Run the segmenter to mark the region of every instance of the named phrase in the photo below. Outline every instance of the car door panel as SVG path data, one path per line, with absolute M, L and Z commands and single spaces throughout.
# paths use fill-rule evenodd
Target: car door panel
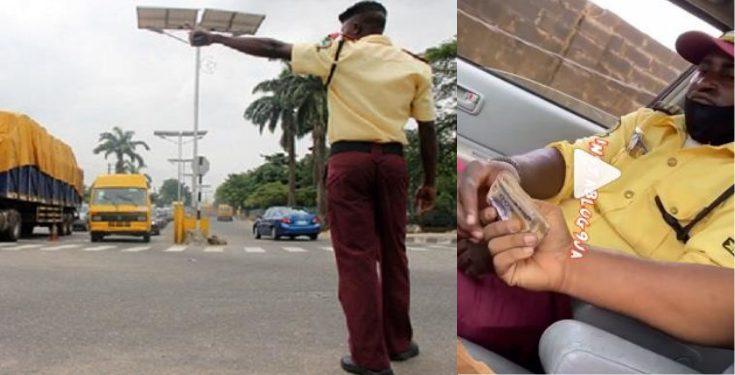
M 551 142 L 561 140 L 571 140 L 605 131 L 605 128 L 586 119 L 464 60 L 458 58 L 458 153 L 465 158 L 489 158 L 501 155 L 514 155 L 543 147 Z

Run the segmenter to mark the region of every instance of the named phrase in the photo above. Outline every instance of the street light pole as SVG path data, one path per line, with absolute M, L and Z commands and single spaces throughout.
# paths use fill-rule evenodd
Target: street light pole
M 182 158 L 183 154 L 183 144 L 188 142 L 183 141 L 183 137 L 193 137 L 192 142 L 196 142 L 196 140 L 204 137 L 207 133 L 207 131 L 199 131 L 195 132 L 189 131 L 177 131 L 155 130 L 154 135 L 168 141 L 177 143 L 178 151 L 178 159 L 169 159 L 170 162 L 177 163 L 177 180 L 178 184 L 177 189 L 177 197 L 180 202 L 182 198 L 182 187 L 184 179 L 189 174 L 185 174 L 185 165 L 182 163 L 190 162 L 189 158 L 185 160 Z M 176 141 L 168 138 L 169 137 L 174 138 L 175 136 Z
M 177 163 L 177 201 L 182 203 L 181 196 L 181 187 L 183 178 L 182 173 L 183 175 L 183 168 L 182 163 Z M 181 160 L 182 158 L 182 152 L 183 134 L 179 131 L 178 138 L 178 159 Z
M 194 205 L 196 212 L 197 221 L 200 219 L 200 201 L 198 193 L 199 190 L 198 185 L 197 176 L 199 176 L 198 145 L 197 137 L 195 136 L 193 140 L 193 153 L 192 172 L 194 176 L 192 179 L 192 189 Z M 194 111 L 194 134 L 198 134 L 199 106 L 199 88 L 200 66 L 200 47 L 196 47 L 195 80 Z

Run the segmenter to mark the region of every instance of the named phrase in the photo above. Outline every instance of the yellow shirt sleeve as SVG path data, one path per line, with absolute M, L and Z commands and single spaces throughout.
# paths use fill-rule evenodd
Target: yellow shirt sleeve
M 709 218 L 695 226 L 695 231 L 698 226 L 702 226 L 700 231 L 693 233 L 689 240 L 686 244 L 685 251 L 678 261 L 682 262 L 714 265 L 731 268 L 734 268 L 733 248 L 735 245 L 733 230 L 733 204 L 731 199 L 727 201 L 718 209 L 714 210 Z
M 416 95 L 411 104 L 411 116 L 418 121 L 426 122 L 435 120 L 435 112 L 432 85 L 432 76 L 431 69 L 427 67 L 419 80 Z
M 588 137 L 580 138 L 572 143 L 568 141 L 562 141 L 551 143 L 547 147 L 557 149 L 563 157 L 565 165 L 565 174 L 564 183 L 559 193 L 555 196 L 546 200 L 548 201 L 557 204 L 563 200 L 573 196 L 573 188 L 574 184 L 573 175 L 574 166 L 573 157 L 574 150 L 579 149 L 590 153 L 590 142 L 596 138 L 604 139 L 607 142 L 601 160 L 608 163 L 617 155 L 621 152 L 625 152 L 628 141 L 632 135 L 639 121 L 639 117 L 643 110 L 639 110 L 630 114 L 623 116 L 619 124 L 607 132 Z
M 292 46 L 291 61 L 291 67 L 293 72 L 297 74 L 310 75 L 315 75 L 320 77 L 326 79 L 328 75 L 335 57 L 338 41 L 334 40 L 329 46 L 324 46 L 320 44 L 314 43 L 295 44 Z

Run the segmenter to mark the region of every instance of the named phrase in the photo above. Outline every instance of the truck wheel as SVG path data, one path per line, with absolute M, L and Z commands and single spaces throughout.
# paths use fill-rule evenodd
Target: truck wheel
M 318 234 L 310 234 L 309 236 L 311 240 L 316 240 L 318 238 Z
M 147 234 L 143 235 L 143 242 L 148 243 L 149 243 L 151 239 L 151 235 L 150 234 Z
M 96 242 L 100 241 L 100 237 L 101 238 L 99 234 L 94 232 L 90 232 L 90 238 L 91 242 Z
M 63 222 L 61 223 L 55 224 L 51 224 L 56 226 L 57 234 L 60 237 L 65 236 L 65 227 Z
M 0 234 L 0 239 L 11 242 L 15 242 L 21 237 L 22 222 L 20 214 L 14 210 L 10 210 L 7 215 L 8 223 L 8 227 L 5 233 Z

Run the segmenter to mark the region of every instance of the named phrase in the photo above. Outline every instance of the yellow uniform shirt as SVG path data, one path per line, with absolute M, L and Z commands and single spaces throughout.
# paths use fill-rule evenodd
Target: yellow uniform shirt
M 341 141 L 367 141 L 381 143 L 393 142 L 408 143 L 403 129 L 410 116 L 419 121 L 432 121 L 434 117 L 434 107 L 432 91 L 432 76 L 430 66 L 393 45 L 388 37 L 380 35 L 369 35 L 358 40 L 346 42 L 341 50 L 334 75 L 328 89 L 328 139 L 330 143 Z M 336 53 L 338 41 L 321 44 L 295 44 L 292 49 L 291 64 L 294 73 L 316 75 L 326 81 Z
M 692 147 L 683 147 L 687 137 L 683 115 L 672 116 L 646 108 L 622 117 L 619 127 L 599 138 L 607 143 L 600 159 L 619 169 L 622 174 L 618 179 L 599 189 L 586 232 L 589 244 L 622 251 L 631 254 L 656 260 L 697 263 L 733 267 L 733 197 L 729 198 L 693 227 L 686 245 L 677 239 L 675 231 L 664 221 L 654 199 L 659 196 L 664 208 L 684 226 L 733 184 L 733 143 L 717 146 L 704 145 Z M 581 149 L 592 154 L 591 145 L 595 137 L 579 139 L 572 144 L 568 142 L 559 142 L 549 145 L 560 151 L 565 160 L 566 172 L 564 186 L 558 195 L 550 200 L 561 204 L 571 234 L 580 233 L 580 200 L 573 198 L 573 149 Z M 637 126 L 649 151 L 643 155 L 633 156 L 627 150 Z

